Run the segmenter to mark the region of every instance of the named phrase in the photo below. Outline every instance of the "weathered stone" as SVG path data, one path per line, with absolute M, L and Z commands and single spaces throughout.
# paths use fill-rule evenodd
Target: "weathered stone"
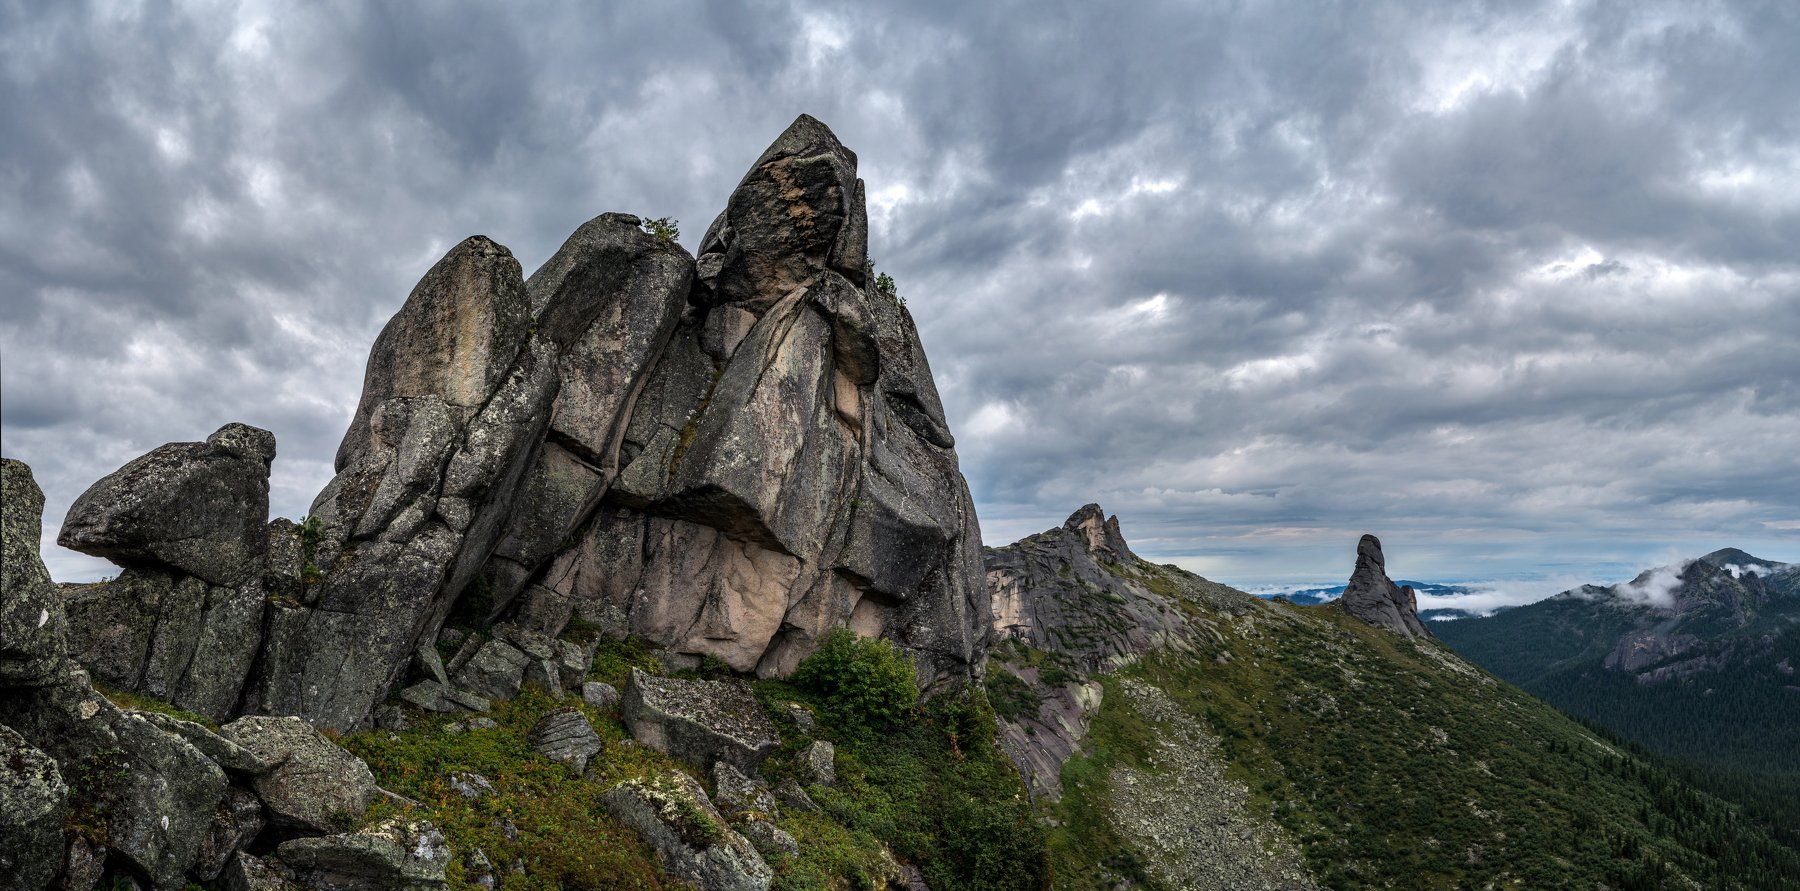
M 729 763 L 720 760 L 713 765 L 712 774 L 717 805 L 735 821 L 741 813 L 752 812 L 773 816 L 777 814 L 777 801 L 765 782 L 758 779 L 747 776 Z
M 277 859 L 259 857 L 240 851 L 227 865 L 221 877 L 227 891 L 305 891 L 299 886 L 291 881 Z
M 469 691 L 490 699 L 511 699 L 518 693 L 531 658 L 511 644 L 497 638 L 484 643 L 473 657 L 457 671 L 453 680 L 457 688 Z
M 37 686 L 60 682 L 66 671 L 66 620 L 62 601 L 40 557 L 41 525 L 44 497 L 26 464 L 9 458 L 0 458 L 0 687 Z
M 477 712 L 486 712 L 493 706 L 489 700 L 471 692 L 453 689 L 444 694 L 445 702 L 468 711 Z
M 637 832 L 657 852 L 662 865 L 671 875 L 691 883 L 703 891 L 765 891 L 773 880 L 772 872 L 750 841 L 730 829 L 706 797 L 701 787 L 685 774 L 671 772 L 647 779 L 627 780 L 605 793 L 603 799 L 610 814 Z
M 374 715 L 375 726 L 384 730 L 403 732 L 411 726 L 404 709 L 391 703 L 376 707 Z
M 779 782 L 776 786 L 774 792 L 780 802 L 798 811 L 811 812 L 819 812 L 821 808 L 797 781 L 790 777 Z
M 487 778 L 479 774 L 459 772 L 449 774 L 447 781 L 453 791 L 469 800 L 477 800 L 488 795 L 496 794 L 495 788 Z
M 265 805 L 271 825 L 321 832 L 340 831 L 348 821 L 359 817 L 379 792 L 372 774 L 363 762 L 296 717 L 245 716 L 222 727 L 219 735 L 268 761 L 279 762 L 277 768 L 255 779 L 253 786 Z
M 427 679 L 409 686 L 401 691 L 399 695 L 400 699 L 425 711 L 442 712 L 454 710 L 455 706 L 447 700 L 446 695 L 450 690 L 443 684 L 434 680 Z
M 603 745 L 590 722 L 578 709 L 568 707 L 551 711 L 538 721 L 529 734 L 528 740 L 534 750 L 553 761 L 567 764 L 578 772 L 584 771 L 590 758 L 601 752 Z
M 104 804 L 100 829 L 111 859 L 160 887 L 181 885 L 183 875 L 196 863 L 214 811 L 226 795 L 227 777 L 213 761 L 179 736 L 128 715 L 88 687 L 85 674 L 71 673 L 64 684 L 9 691 L 0 698 L 0 719 L 62 765 L 65 775 L 79 774 L 87 779 L 77 791 L 82 801 Z
M 1385 560 L 1379 539 L 1372 535 L 1363 535 L 1358 545 L 1356 566 L 1340 602 L 1346 612 L 1370 624 L 1391 630 L 1405 637 L 1433 638 L 1417 614 L 1416 596 L 1410 587 L 1399 587 L 1385 574 Z
M 390 819 L 354 833 L 285 841 L 276 849 L 281 859 L 309 886 L 320 891 L 406 891 L 447 887 L 446 871 L 452 852 L 442 834 L 430 822 Z
M 817 722 L 811 708 L 796 702 L 788 702 L 783 705 L 780 714 L 802 734 L 810 735 L 817 730 Z
M 804 780 L 808 785 L 834 786 L 836 781 L 835 762 L 835 747 L 830 741 L 816 740 L 800 751 L 797 756 L 797 765 Z
M 779 856 L 796 856 L 799 852 L 799 845 L 792 835 L 779 828 L 771 821 L 762 817 L 753 816 L 736 825 L 736 829 L 764 855 L 768 857 Z
M 557 653 L 555 662 L 561 686 L 566 689 L 575 690 L 581 688 L 591 665 L 592 659 L 591 654 L 573 641 L 556 641 Z
M 125 714 L 135 719 L 144 721 L 164 731 L 181 737 L 229 773 L 250 776 L 260 776 L 277 767 L 277 762 L 262 757 L 230 740 L 211 731 L 199 724 L 156 712 L 127 710 Z
M 104 876 L 106 849 L 79 835 L 72 835 L 70 839 L 59 891 L 92 891 Z
M 601 712 L 608 712 L 620 704 L 621 696 L 618 690 L 610 684 L 595 681 L 582 683 L 581 689 L 584 702 Z
M 256 795 L 233 786 L 217 808 L 201 845 L 197 861 L 190 871 L 190 876 L 203 882 L 211 881 L 219 877 L 234 854 L 255 839 L 265 825 L 260 802 Z
M 637 741 L 704 769 L 719 761 L 725 761 L 750 774 L 780 744 L 774 726 L 756 701 L 749 685 L 741 680 L 703 681 L 654 677 L 634 668 L 623 696 L 622 712 L 625 723 Z
M 442 685 L 446 685 L 450 683 L 449 677 L 436 646 L 426 643 L 415 650 L 414 663 L 416 672 L 425 679 L 433 680 Z
M 0 725 L 0 888 L 43 889 L 57 872 L 64 850 L 63 829 L 69 791 L 54 760 L 28 743 L 20 735 L 4 725 Z
M 253 573 L 259 573 L 268 548 L 268 473 L 275 454 L 275 440 L 269 432 L 239 424 L 228 424 L 202 443 L 173 443 L 158 447 L 94 484 L 73 503 L 57 539 L 60 545 L 127 565 L 169 566 L 216 585 L 236 586 Z
M 489 718 L 477 716 L 448 725 L 444 728 L 447 733 L 457 733 L 480 730 L 489 730 L 497 728 L 498 723 Z

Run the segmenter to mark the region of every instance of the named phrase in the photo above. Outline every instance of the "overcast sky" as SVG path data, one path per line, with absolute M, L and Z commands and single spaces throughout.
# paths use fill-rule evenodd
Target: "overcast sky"
M 1734 545 L 1766 558 L 1800 562 L 1800 4 L 1674 3 L 1196 3 L 843 4 L 565 3 L 82 4 L 0 2 L 0 446 L 33 466 L 48 496 L 47 535 L 85 486 L 158 443 L 199 439 L 232 419 L 275 431 L 274 510 L 297 517 L 326 480 L 375 335 L 428 267 L 462 237 L 481 232 L 510 247 L 529 273 L 581 222 L 609 209 L 678 219 L 691 249 L 746 167 L 798 112 L 819 116 L 859 153 L 871 203 L 871 250 L 918 318 L 990 545 L 1051 526 L 1088 500 L 1117 513 L 1138 552 L 1241 585 L 1343 581 L 1363 531 L 1383 536 L 1395 575 L 1430 580 L 1503 579 L 1539 594 Z M 65 581 L 110 573 L 106 564 L 47 546 L 52 573 Z

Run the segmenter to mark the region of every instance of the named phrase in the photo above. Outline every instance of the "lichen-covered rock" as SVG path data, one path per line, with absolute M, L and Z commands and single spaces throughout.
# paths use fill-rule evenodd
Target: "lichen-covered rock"
M 196 863 L 190 870 L 190 875 L 199 881 L 208 882 L 220 877 L 228 863 L 238 850 L 252 842 L 265 826 L 260 800 L 257 796 L 240 788 L 232 787 L 214 814 L 206 835 L 202 842 Z
M 628 780 L 611 789 L 602 797 L 609 813 L 638 833 L 657 853 L 667 872 L 706 891 L 766 891 L 774 875 L 754 846 L 741 835 L 729 828 L 696 782 L 685 774 L 670 772 L 652 778 Z
M 26 464 L 9 458 L 0 458 L 0 688 L 60 683 L 66 672 L 66 621 L 62 602 L 39 554 L 44 497 Z
M 28 743 L 10 728 L 0 724 L 0 888 L 37 889 L 45 887 L 57 871 L 63 856 L 63 829 L 68 807 L 68 789 L 54 760 Z
M 527 668 L 533 660 L 527 654 L 505 641 L 496 638 L 488 641 L 457 671 L 453 679 L 454 686 L 491 699 L 511 699 L 520 691 Z
M 527 738 L 533 749 L 550 760 L 567 764 L 578 772 L 584 771 L 589 760 L 603 750 L 602 742 L 586 717 L 576 708 L 568 707 L 549 712 L 534 725 Z
M 227 891 L 306 891 L 289 879 L 286 871 L 276 859 L 259 857 L 240 851 L 228 863 L 220 878 Z
M 766 783 L 759 779 L 748 776 L 727 762 L 721 761 L 714 764 L 712 772 L 717 806 L 733 820 L 738 820 L 744 813 L 760 813 L 773 816 L 778 813 L 776 799 Z
M 235 586 L 210 585 L 198 577 L 160 568 L 131 568 L 113 581 L 69 588 L 67 599 L 70 654 L 111 687 L 153 696 L 218 721 L 230 716 L 252 667 L 261 640 L 265 597 L 258 574 Z
M 706 770 L 716 761 L 727 762 L 750 774 L 780 743 L 773 724 L 757 702 L 748 683 L 739 680 L 707 681 L 654 677 L 634 668 L 624 693 L 622 712 L 626 725 L 639 742 Z
M 204 442 L 168 444 L 155 449 L 94 484 L 73 503 L 58 535 L 59 545 L 128 565 L 168 566 L 216 585 L 235 586 L 260 570 L 267 551 L 268 478 L 276 441 L 270 432 L 236 423 L 223 426 Z
M 803 779 L 808 785 L 834 786 L 836 781 L 835 762 L 835 747 L 830 741 L 817 740 L 809 744 L 798 753 L 796 761 Z
M 281 859 L 306 885 L 319 891 L 409 891 L 447 887 L 446 871 L 452 852 L 442 833 L 429 822 L 391 819 L 353 833 L 288 840 L 276 849 Z
M 133 718 L 144 721 L 160 729 L 181 737 L 229 773 L 252 777 L 263 775 L 274 769 L 280 762 L 262 757 L 230 740 L 211 731 L 199 724 L 156 712 L 127 710 L 126 714 Z
M 621 693 L 610 684 L 595 681 L 581 683 L 581 694 L 584 702 L 599 711 L 607 712 L 618 706 L 621 701 Z
M 1418 615 L 1416 597 L 1410 586 L 1399 587 L 1385 574 L 1385 559 L 1379 539 L 1372 535 L 1363 535 L 1358 545 L 1356 566 L 1340 601 L 1344 611 L 1370 624 L 1389 629 L 1405 637 L 1432 639 L 1432 635 Z
M 109 850 L 111 858 L 162 887 L 180 887 L 188 870 L 197 862 L 214 814 L 227 793 L 227 777 L 212 760 L 180 737 L 125 713 L 88 687 L 85 675 L 76 671 L 64 684 L 10 691 L 0 697 L 0 720 L 56 760 L 71 783 L 71 807 L 82 811 L 86 824 Z
M 792 835 L 776 826 L 772 821 L 764 817 L 753 816 L 736 825 L 736 830 L 748 840 L 765 856 L 796 856 L 799 852 L 799 845 Z
M 363 762 L 296 717 L 245 716 L 222 727 L 219 735 L 267 761 L 279 763 L 274 769 L 254 780 L 254 789 L 264 803 L 271 825 L 317 832 L 340 832 L 349 821 L 359 817 L 380 792 L 370 771 Z

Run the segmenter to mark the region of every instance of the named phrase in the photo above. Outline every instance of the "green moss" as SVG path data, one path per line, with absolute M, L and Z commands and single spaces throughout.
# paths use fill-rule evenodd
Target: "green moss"
M 603 793 L 624 779 L 656 775 L 679 767 L 664 756 L 626 741 L 625 730 L 617 723 L 582 706 L 606 745 L 584 778 L 566 766 L 548 761 L 531 750 L 526 738 L 531 727 L 546 713 L 569 702 L 529 688 L 512 701 L 500 703 L 490 715 L 499 725 L 492 729 L 450 733 L 443 728 L 463 716 L 413 713 L 407 732 L 372 731 L 345 737 L 342 744 L 367 762 L 382 786 L 423 803 L 427 813 L 462 857 L 479 848 L 496 867 L 501 889 L 532 891 L 554 889 L 655 889 L 671 887 L 649 850 L 634 833 L 608 816 L 601 800 Z M 452 790 L 448 777 L 457 772 L 477 773 L 489 780 L 497 792 L 472 801 Z M 451 887 L 471 889 L 463 863 L 453 863 Z M 526 865 L 522 876 L 505 867 L 516 860 Z
M 663 667 L 651 644 L 641 637 L 631 636 L 621 640 L 604 640 L 596 650 L 591 668 L 590 677 L 610 684 L 622 690 L 629 678 L 631 669 L 637 668 L 652 674 L 662 674 Z
M 92 685 L 96 690 L 120 708 L 158 713 L 201 725 L 215 732 L 219 729 L 219 725 L 210 719 L 197 713 L 177 707 L 165 701 L 142 694 L 111 689 L 98 681 L 93 681 Z

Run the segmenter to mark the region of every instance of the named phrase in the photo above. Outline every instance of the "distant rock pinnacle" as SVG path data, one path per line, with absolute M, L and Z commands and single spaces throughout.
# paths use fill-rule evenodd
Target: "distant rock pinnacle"
M 1359 542 L 1356 565 L 1341 601 L 1345 609 L 1352 615 L 1373 625 L 1390 629 L 1406 637 L 1433 637 L 1418 616 L 1415 591 L 1409 586 L 1397 586 L 1385 573 L 1385 559 L 1379 539 L 1372 535 L 1364 535 Z

